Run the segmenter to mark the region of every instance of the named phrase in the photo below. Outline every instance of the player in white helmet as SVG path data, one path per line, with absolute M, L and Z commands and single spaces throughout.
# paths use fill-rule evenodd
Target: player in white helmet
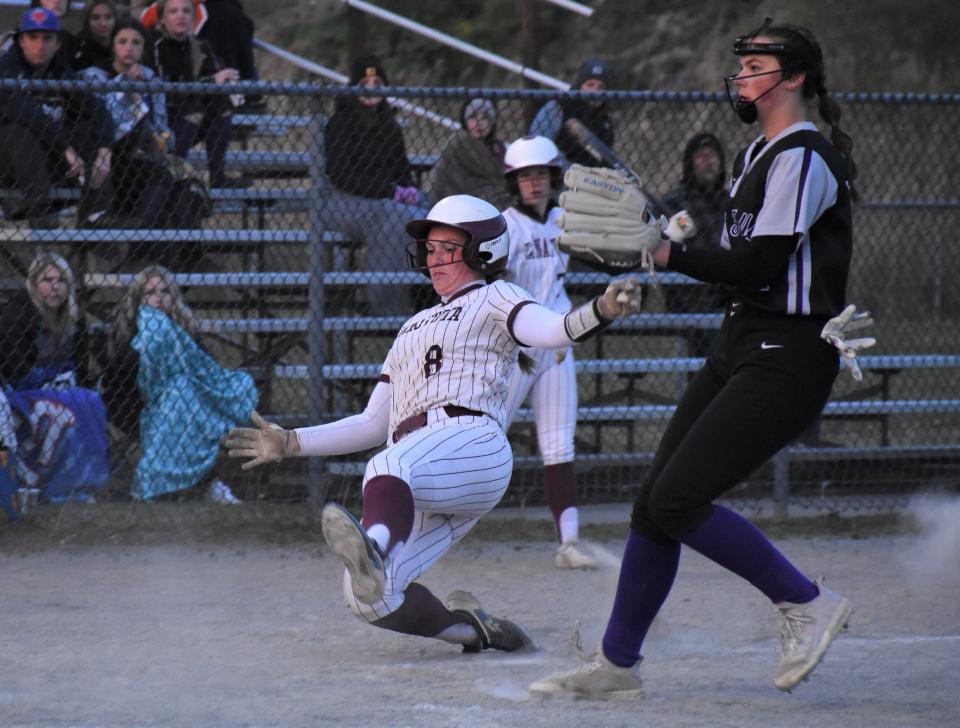
M 526 136 L 513 142 L 506 151 L 504 160 L 507 185 L 516 203 L 504 212 L 510 238 L 510 253 L 504 278 L 530 292 L 539 304 L 558 313 L 568 312 L 572 306 L 562 282 L 570 257 L 556 246 L 560 230 L 556 221 L 562 211 L 555 201 L 562 182 L 563 160 L 555 143 L 544 136 Z M 567 347 L 559 349 L 535 349 L 530 352 L 536 366 L 531 372 L 516 371 L 512 379 L 506 407 L 508 423 L 512 422 L 519 408 L 528 398 L 533 411 L 539 450 L 544 463 L 543 480 L 544 493 L 554 518 L 559 544 L 554 560 L 559 568 L 596 569 L 596 561 L 578 548 L 578 516 L 574 462 L 574 436 L 577 412 L 577 382 L 572 352 Z
M 474 197 L 458 194 L 439 201 L 425 218 L 408 223 L 411 266 L 429 277 L 442 302 L 413 316 L 400 329 L 364 412 L 332 423 L 288 431 L 254 416 L 259 429 L 239 428 L 230 433 L 227 443 L 231 456 L 253 458 L 245 468 L 291 456 L 332 456 L 387 445 L 369 461 L 363 481 L 362 526 L 343 507 L 329 502 L 322 511 L 322 526 L 328 545 L 345 562 L 344 595 L 354 615 L 377 627 L 463 645 L 466 652 L 490 648 L 512 651 L 532 645 L 529 636 L 513 622 L 489 616 L 471 594 L 456 590 L 443 603 L 416 580 L 500 500 L 511 478 L 513 453 L 505 435 L 507 394 L 522 346 L 563 349 L 598 332 L 606 323 L 639 308 L 639 288 L 633 278 L 614 280 L 603 295 L 563 315 L 535 303 L 528 292 L 504 280 L 487 281 L 506 267 L 509 248 L 506 222 L 494 206 Z

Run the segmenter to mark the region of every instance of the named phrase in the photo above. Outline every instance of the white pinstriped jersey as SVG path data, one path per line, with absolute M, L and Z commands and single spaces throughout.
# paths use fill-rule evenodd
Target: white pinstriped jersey
M 512 332 L 513 319 L 520 308 L 533 301 L 528 292 L 502 279 L 488 285 L 480 281 L 455 292 L 446 303 L 440 303 L 413 316 L 400 330 L 387 356 L 380 380 L 390 382 L 392 395 L 390 431 L 394 431 L 399 423 L 415 415 L 451 404 L 482 412 L 492 418 L 503 428 L 505 424 L 504 405 L 511 375 L 516 366 L 520 347 Z
M 514 372 L 507 400 L 507 415 L 511 420 L 528 396 L 533 409 L 539 448 L 546 465 L 567 462 L 573 459 L 577 404 L 577 391 L 572 352 L 536 349 L 529 352 L 537 366 L 533 373 Z M 507 279 L 530 291 L 540 304 L 558 313 L 569 312 L 571 304 L 563 285 L 563 278 L 570 255 L 561 252 L 556 244 L 561 230 L 556 222 L 563 209 L 553 206 L 542 223 L 530 216 L 522 205 L 504 211 L 510 238 Z
M 558 313 L 565 313 L 570 310 L 571 304 L 563 285 L 563 279 L 569 260 L 569 255 L 560 251 L 557 245 L 560 229 L 556 222 L 563 209 L 554 206 L 547 214 L 546 221 L 542 223 L 534 219 L 516 207 L 511 207 L 502 213 L 507 223 L 510 243 L 506 279 L 532 294 L 536 302 Z

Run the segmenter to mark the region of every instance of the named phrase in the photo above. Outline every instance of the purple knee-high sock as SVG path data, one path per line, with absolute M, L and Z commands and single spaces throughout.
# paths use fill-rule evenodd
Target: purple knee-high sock
M 643 641 L 656 615 L 669 593 L 677 572 L 680 550 L 680 542 L 658 543 L 639 535 L 630 529 L 625 547 L 613 609 L 602 642 L 603 653 L 613 664 L 625 667 L 633 666 L 639 659 Z
M 714 505 L 712 513 L 702 524 L 682 538 L 682 542 L 727 569 L 747 580 L 775 603 L 783 602 L 806 603 L 817 597 L 820 592 L 764 535 L 757 527 L 745 518 L 725 508 Z

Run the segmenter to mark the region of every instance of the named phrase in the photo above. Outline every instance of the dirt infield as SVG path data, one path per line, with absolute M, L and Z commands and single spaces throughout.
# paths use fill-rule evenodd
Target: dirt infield
M 339 563 L 317 542 L 239 543 L 231 546 L 162 542 L 47 545 L 33 550 L 6 531 L 0 539 L 0 612 L 3 616 L 3 672 L 0 681 L 0 726 L 443 726 L 765 726 L 956 726 L 960 703 L 955 684 L 960 665 L 960 540 L 956 535 L 956 506 L 923 511 L 914 532 L 860 537 L 781 538 L 778 543 L 807 573 L 825 576 L 832 587 L 850 598 L 855 610 L 849 632 L 839 638 L 813 677 L 791 694 L 780 694 L 770 683 L 776 658 L 776 621 L 772 607 L 748 585 L 685 549 L 680 577 L 647 642 L 642 673 L 649 696 L 638 704 L 530 700 L 525 686 L 541 675 L 578 664 L 568 638 L 575 620 L 583 619 L 585 646 L 595 646 L 612 602 L 621 537 L 591 543 L 607 567 L 595 573 L 562 573 L 551 566 L 552 545 L 546 540 L 499 540 L 519 522 L 495 519 L 442 560 L 423 582 L 441 596 L 458 587 L 472 590 L 491 611 L 516 619 L 530 629 L 540 648 L 536 653 L 514 656 L 492 653 L 469 656 L 446 644 L 379 631 L 357 622 L 342 604 Z

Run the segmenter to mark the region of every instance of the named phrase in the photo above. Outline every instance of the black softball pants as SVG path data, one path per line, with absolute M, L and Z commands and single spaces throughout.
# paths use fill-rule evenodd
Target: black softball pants
M 633 509 L 631 526 L 637 533 L 657 542 L 677 541 L 696 528 L 711 514 L 713 501 L 741 481 L 799 435 L 816 419 L 829 397 L 839 366 L 837 350 L 818 336 L 827 319 L 766 314 L 740 306 L 727 312 L 717 339 L 703 368 L 693 377 L 663 435 L 652 466 L 644 480 Z

